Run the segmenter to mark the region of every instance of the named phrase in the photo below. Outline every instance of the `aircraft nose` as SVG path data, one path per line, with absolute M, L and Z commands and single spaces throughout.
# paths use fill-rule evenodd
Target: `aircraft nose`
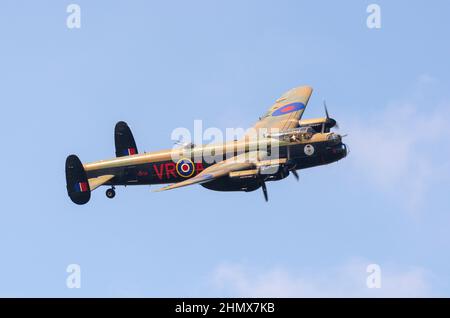
M 336 144 L 331 150 L 333 154 L 338 156 L 339 158 L 338 160 L 346 157 L 348 153 L 347 145 L 343 143 L 338 143 L 340 144 Z
M 343 157 L 346 157 L 348 155 L 349 151 L 348 146 L 344 143 L 342 143 L 343 153 Z

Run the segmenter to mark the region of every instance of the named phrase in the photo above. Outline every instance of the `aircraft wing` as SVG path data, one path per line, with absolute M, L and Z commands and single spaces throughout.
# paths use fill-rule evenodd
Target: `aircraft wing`
M 228 159 L 221 162 L 215 164 L 207 168 L 200 173 L 196 176 L 184 181 L 163 187 L 153 191 L 156 192 L 169 190 L 186 186 L 196 184 L 200 184 L 212 181 L 223 176 L 229 175 L 230 173 L 247 169 L 257 166 L 257 151 L 252 153 L 242 154 Z M 243 159 L 242 156 L 247 156 Z
M 260 128 L 271 129 L 278 129 L 282 131 L 298 127 L 299 123 L 313 90 L 312 87 L 306 86 L 300 86 L 292 89 L 285 93 L 272 105 L 267 112 L 253 127 L 257 132 Z

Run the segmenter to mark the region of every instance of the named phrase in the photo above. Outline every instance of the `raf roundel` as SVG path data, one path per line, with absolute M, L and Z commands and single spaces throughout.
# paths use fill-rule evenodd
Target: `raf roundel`
M 302 103 L 298 102 L 294 103 L 293 103 L 285 105 L 275 110 L 272 114 L 272 116 L 279 116 L 287 114 L 304 109 L 305 107 L 306 106 Z
M 191 176 L 194 174 L 195 168 L 194 170 L 194 165 L 192 161 L 188 159 L 181 159 L 177 162 L 176 166 L 176 170 L 178 174 L 179 175 L 186 178 Z
M 304 148 L 304 153 L 308 156 L 309 156 L 313 155 L 315 150 L 313 146 L 311 144 L 307 144 Z

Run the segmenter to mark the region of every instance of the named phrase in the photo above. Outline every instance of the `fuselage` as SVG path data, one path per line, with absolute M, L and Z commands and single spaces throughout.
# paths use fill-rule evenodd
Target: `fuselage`
M 219 144 L 212 144 L 196 146 L 188 149 L 184 147 L 145 153 L 87 163 L 83 165 L 88 178 L 93 178 L 103 175 L 113 175 L 116 176 L 104 185 L 136 185 L 176 183 L 193 177 L 211 165 L 241 153 L 246 153 L 259 149 L 260 145 L 246 139 Z M 333 133 L 315 133 L 310 139 L 291 142 L 281 141 L 277 144 L 278 158 L 289 158 L 295 170 L 308 168 L 331 163 L 344 158 L 347 154 L 347 149 L 340 136 Z M 258 183 L 250 181 L 240 181 L 232 186 L 225 184 L 224 191 L 229 190 L 233 191 L 238 190 L 251 191 L 257 188 Z M 220 181 L 212 184 L 212 190 L 221 190 Z M 267 177 L 267 181 L 283 179 L 284 175 L 280 175 L 280 177 L 274 178 Z M 205 153 L 216 154 L 213 162 Z M 214 184 L 218 184 L 217 189 L 214 188 Z M 174 161 L 175 157 L 180 158 Z

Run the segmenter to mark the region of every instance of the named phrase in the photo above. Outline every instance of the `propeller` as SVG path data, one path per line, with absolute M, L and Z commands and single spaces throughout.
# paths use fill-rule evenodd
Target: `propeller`
M 174 145 L 181 146 L 184 144 L 182 137 L 181 135 L 177 140 L 173 140 Z
M 324 101 L 323 99 L 324 108 L 326 116 L 326 121 L 322 126 L 322 133 L 327 132 L 329 132 L 330 128 L 334 127 L 339 130 L 339 126 L 335 119 L 331 118 L 329 115 L 325 99 Z
M 327 119 L 331 118 L 329 116 L 329 114 L 327 109 L 326 100 L 323 100 L 324 107 L 326 116 Z
M 185 142 L 181 136 L 177 139 L 179 140 L 174 140 L 174 145 L 178 146 L 182 148 L 187 147 L 192 148 L 196 146 L 191 142 Z
M 291 161 L 290 148 L 291 147 L 287 146 L 287 161 L 285 165 L 287 170 L 293 174 L 297 181 L 299 181 L 299 176 L 296 170 L 296 165 L 294 161 L 292 159 Z

